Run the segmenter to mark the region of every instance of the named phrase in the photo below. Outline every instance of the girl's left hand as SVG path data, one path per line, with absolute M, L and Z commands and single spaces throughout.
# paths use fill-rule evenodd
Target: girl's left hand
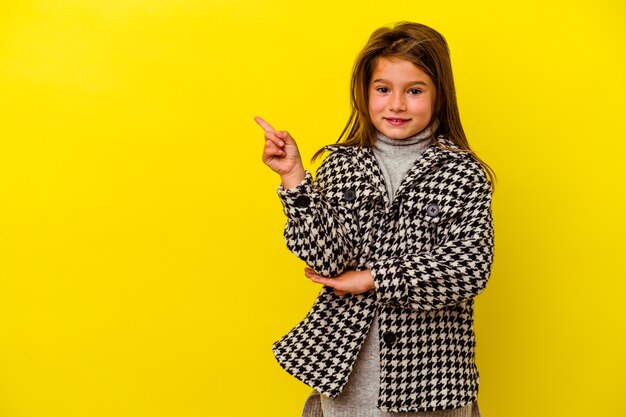
M 305 275 L 314 282 L 333 288 L 335 294 L 341 296 L 348 293 L 355 294 L 360 294 L 375 288 L 373 279 L 370 270 L 356 271 L 347 271 L 333 278 L 322 277 L 310 268 L 305 268 Z

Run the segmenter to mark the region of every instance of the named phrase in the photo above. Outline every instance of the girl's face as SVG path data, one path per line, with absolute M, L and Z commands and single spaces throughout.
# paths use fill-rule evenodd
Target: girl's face
M 375 67 L 369 87 L 369 97 L 368 108 L 370 117 L 377 130 L 392 139 L 404 139 L 412 136 L 423 130 L 430 123 L 433 113 L 436 93 L 434 83 L 428 75 L 412 63 L 407 60 L 380 58 Z

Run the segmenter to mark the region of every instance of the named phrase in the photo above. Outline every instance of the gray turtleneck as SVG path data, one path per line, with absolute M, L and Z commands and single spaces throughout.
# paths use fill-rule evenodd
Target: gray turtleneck
M 411 412 L 395 413 L 379 411 L 376 406 L 377 402 L 380 376 L 380 359 L 378 325 L 378 313 L 376 312 L 365 340 L 362 346 L 346 386 L 340 395 L 334 399 L 321 395 L 321 408 L 324 417 L 389 417 L 393 416 L 414 417 L 431 417 L 436 416 L 463 417 L 472 415 L 472 405 L 459 409 L 442 412 Z M 394 197 L 396 192 L 407 173 L 418 158 L 433 142 L 432 131 L 430 127 L 411 137 L 404 139 L 390 139 L 379 132 L 373 148 L 373 152 L 383 174 L 390 202 Z M 437 123 L 432 127 L 437 128 Z
M 373 152 L 380 167 L 385 180 L 386 186 L 390 201 L 392 201 L 396 192 L 404 177 L 420 155 L 431 145 L 432 140 L 431 128 L 427 128 L 413 136 L 405 139 L 391 139 L 378 132 L 376 141 L 373 147 Z

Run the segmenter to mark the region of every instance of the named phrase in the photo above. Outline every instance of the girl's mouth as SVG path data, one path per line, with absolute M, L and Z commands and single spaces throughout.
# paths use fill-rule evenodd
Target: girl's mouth
M 396 118 L 384 118 L 388 123 L 394 126 L 399 126 L 404 124 L 411 120 L 410 119 Z

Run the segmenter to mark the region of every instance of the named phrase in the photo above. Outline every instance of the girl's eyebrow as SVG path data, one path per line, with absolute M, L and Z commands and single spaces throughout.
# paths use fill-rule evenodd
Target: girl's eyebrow
M 420 85 L 427 86 L 427 83 L 423 81 L 419 80 L 421 81 L 411 81 L 406 84 L 408 85 Z M 385 79 L 375 79 L 377 80 L 373 80 L 372 83 L 380 82 L 385 83 L 391 83 L 391 82 Z

